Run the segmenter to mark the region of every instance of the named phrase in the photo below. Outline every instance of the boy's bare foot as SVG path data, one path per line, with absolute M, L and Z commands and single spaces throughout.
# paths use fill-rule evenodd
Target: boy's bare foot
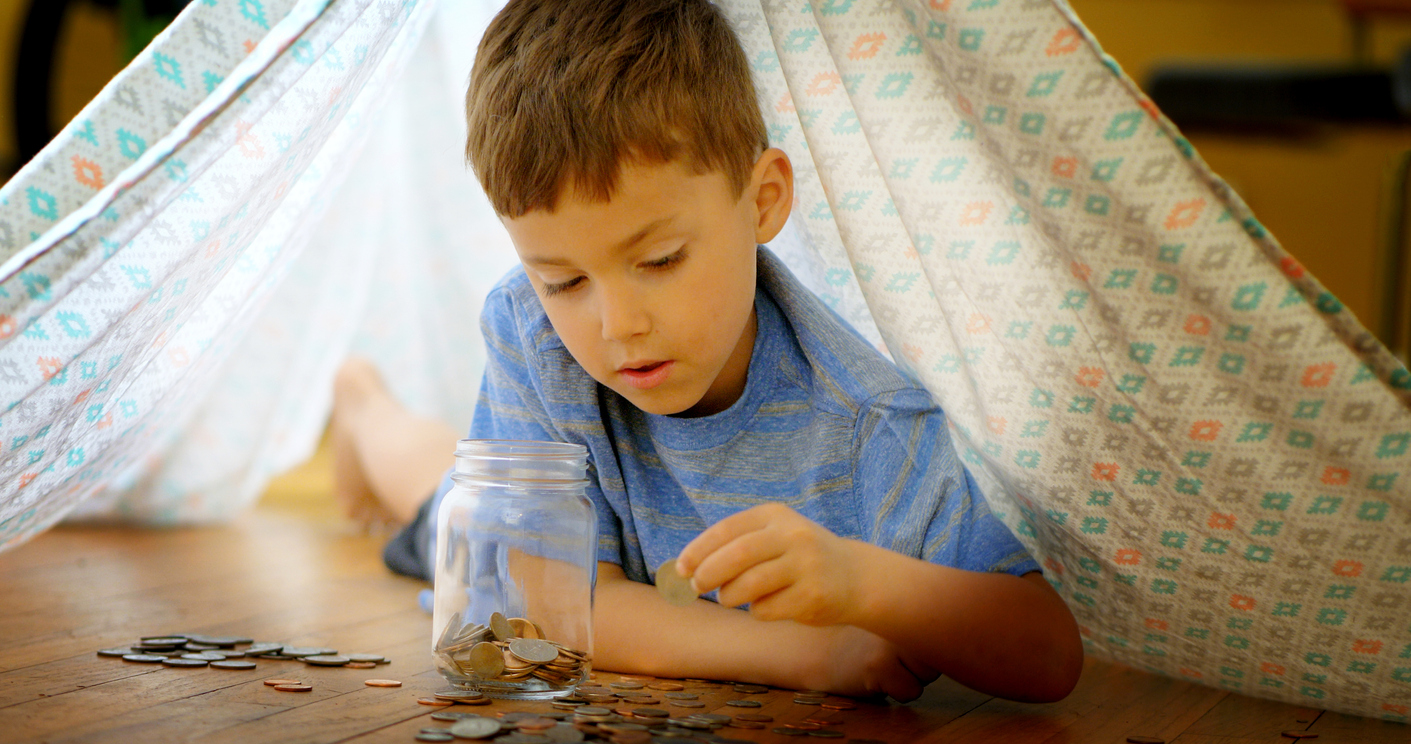
M 379 397 L 390 398 L 375 367 L 365 359 L 351 357 L 339 368 L 334 381 L 334 403 L 330 426 L 330 436 L 334 459 L 334 497 L 346 515 L 365 529 L 376 530 L 395 526 L 402 523 L 384 507 L 368 482 L 355 444 L 355 433 L 359 427 L 368 425 L 369 403 Z
M 453 461 L 459 433 L 437 420 L 420 417 L 403 407 L 389 392 L 375 366 L 369 360 L 353 357 L 344 362 L 334 379 L 334 405 L 331 428 L 334 457 L 334 495 L 350 517 L 366 527 L 392 526 L 410 523 Z

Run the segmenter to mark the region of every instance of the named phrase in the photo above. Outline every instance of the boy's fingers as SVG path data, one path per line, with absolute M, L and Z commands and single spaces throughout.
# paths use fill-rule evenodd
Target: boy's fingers
M 751 603 L 788 587 L 793 583 L 793 573 L 784 562 L 779 560 L 770 560 L 755 565 L 721 586 L 718 594 L 721 606 L 734 607 Z
M 739 577 L 753 567 L 781 556 L 787 547 L 779 543 L 769 530 L 758 529 L 740 535 L 711 552 L 696 567 L 692 578 L 693 588 L 702 593 L 713 590 Z
M 755 507 L 733 515 L 716 523 L 705 530 L 688 544 L 679 555 L 677 563 L 678 571 L 684 576 L 693 576 L 704 559 L 726 544 L 746 533 L 758 530 L 767 525 L 771 518 L 771 504 Z

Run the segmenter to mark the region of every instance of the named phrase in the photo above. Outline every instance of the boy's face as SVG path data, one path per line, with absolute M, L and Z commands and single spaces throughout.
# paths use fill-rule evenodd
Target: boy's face
M 722 172 L 699 174 L 680 162 L 650 165 L 624 163 L 610 201 L 585 200 L 569 190 L 552 213 L 539 209 L 505 222 L 517 252 L 555 330 L 573 357 L 592 377 L 643 410 L 655 414 L 709 415 L 729 408 L 743 392 L 755 335 L 756 244 L 772 239 L 786 220 L 792 198 L 792 176 L 786 155 L 772 148 L 762 155 L 750 183 L 738 198 Z

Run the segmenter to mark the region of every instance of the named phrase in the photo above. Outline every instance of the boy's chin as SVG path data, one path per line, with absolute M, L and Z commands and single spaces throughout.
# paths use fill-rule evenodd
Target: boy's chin
M 688 395 L 657 393 L 647 391 L 619 389 L 615 391 L 635 407 L 649 414 L 664 416 L 671 416 L 686 413 L 699 403 L 699 396 L 694 398 Z

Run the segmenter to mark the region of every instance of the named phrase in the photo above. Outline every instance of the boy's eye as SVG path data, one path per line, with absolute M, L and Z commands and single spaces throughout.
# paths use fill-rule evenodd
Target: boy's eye
M 555 283 L 543 283 L 542 288 L 543 295 L 547 297 L 555 295 L 569 290 L 576 286 L 582 281 L 583 277 L 579 276 L 565 282 Z
M 684 249 L 654 260 L 643 262 L 643 266 L 648 268 L 655 269 L 665 268 L 675 264 L 684 259 Z

